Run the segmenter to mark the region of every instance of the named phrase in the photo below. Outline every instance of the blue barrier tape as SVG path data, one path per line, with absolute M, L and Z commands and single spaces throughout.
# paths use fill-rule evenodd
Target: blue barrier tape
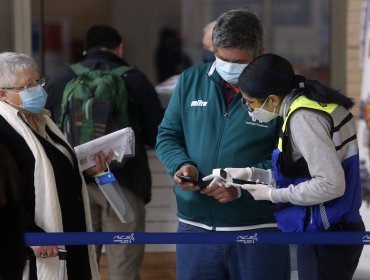
M 177 233 L 141 232 L 81 232 L 59 233 L 25 233 L 25 245 L 32 246 L 55 245 L 75 245 L 98 244 L 234 244 L 238 243 L 247 244 L 335 244 L 342 245 L 359 244 L 370 245 L 370 232 L 326 232 L 304 233 L 259 232 L 223 232 L 201 233 Z

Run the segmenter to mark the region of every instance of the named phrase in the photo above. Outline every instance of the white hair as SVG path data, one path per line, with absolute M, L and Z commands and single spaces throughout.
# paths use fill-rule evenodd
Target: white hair
M 26 70 L 30 70 L 29 69 L 37 71 L 37 65 L 34 59 L 26 54 L 22 53 L 10 52 L 2 52 L 0 55 L 0 88 L 12 87 L 14 86 L 18 75 Z

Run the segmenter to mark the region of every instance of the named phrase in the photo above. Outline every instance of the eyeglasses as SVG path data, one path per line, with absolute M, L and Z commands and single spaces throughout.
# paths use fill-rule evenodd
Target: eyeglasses
M 250 112 L 253 112 L 254 110 L 255 109 L 251 107 L 249 102 L 245 99 L 243 98 L 245 97 L 242 97 L 241 102 L 243 108 Z
M 255 108 L 256 106 L 257 108 L 257 106 L 260 101 L 260 99 L 258 103 L 257 102 L 253 102 L 254 105 L 252 106 L 242 95 L 241 103 L 244 109 L 248 110 L 246 111 L 253 112 Z M 268 97 L 262 102 L 261 102 L 262 104 L 260 108 L 262 108 L 265 104 L 269 97 Z
M 1 88 L 1 90 L 10 91 L 14 91 L 19 92 L 17 91 L 27 90 L 29 92 L 34 88 L 38 86 L 44 87 L 42 86 L 44 86 L 46 82 L 46 78 L 42 77 L 35 83 L 37 84 L 29 85 L 30 86 L 15 87 Z

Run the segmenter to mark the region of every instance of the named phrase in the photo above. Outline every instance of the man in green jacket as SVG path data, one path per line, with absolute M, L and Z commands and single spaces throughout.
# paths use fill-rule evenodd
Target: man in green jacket
M 270 156 L 276 142 L 281 123 L 278 119 L 266 124 L 256 122 L 250 118 L 247 111 L 240 106 L 241 100 L 237 83 L 239 76 L 244 68 L 257 56 L 263 52 L 263 30 L 261 22 L 250 10 L 238 9 L 224 13 L 218 19 L 213 31 L 212 43 L 216 58 L 214 63 L 196 65 L 182 73 L 158 131 L 156 150 L 159 157 L 175 181 L 174 191 L 177 201 L 179 224 L 178 232 L 245 231 L 245 235 L 250 231 L 277 231 L 276 222 L 273 214 L 274 208 L 272 204 L 255 201 L 248 192 L 235 188 L 225 188 L 218 185 L 216 179 L 205 188 L 201 188 L 201 184 L 188 183 L 176 176 L 184 175 L 199 181 L 203 176 L 212 173 L 213 168 L 256 166 L 262 168 L 271 168 Z M 176 249 L 177 255 L 177 279 L 267 279 L 290 279 L 289 248 L 285 245 L 266 245 L 248 246 L 241 244 L 178 244 Z

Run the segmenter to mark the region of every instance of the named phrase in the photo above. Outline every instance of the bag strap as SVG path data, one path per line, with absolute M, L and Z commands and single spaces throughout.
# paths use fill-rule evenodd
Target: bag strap
M 83 66 L 79 63 L 74 64 L 70 65 L 70 66 L 75 73 L 76 75 L 80 75 L 80 74 L 89 72 L 91 70 L 88 68 Z
M 134 68 L 130 66 L 128 66 L 122 65 L 124 66 L 117 67 L 112 69 L 111 72 L 117 75 L 121 76 L 132 69 Z
M 80 75 L 80 74 L 89 72 L 90 70 L 90 69 L 84 66 L 83 67 L 80 63 L 70 64 L 71 69 L 75 72 L 76 75 Z M 124 65 L 119 67 L 114 68 L 111 70 L 109 71 L 117 75 L 121 76 L 125 73 L 132 69 L 133 69 L 133 67 Z

